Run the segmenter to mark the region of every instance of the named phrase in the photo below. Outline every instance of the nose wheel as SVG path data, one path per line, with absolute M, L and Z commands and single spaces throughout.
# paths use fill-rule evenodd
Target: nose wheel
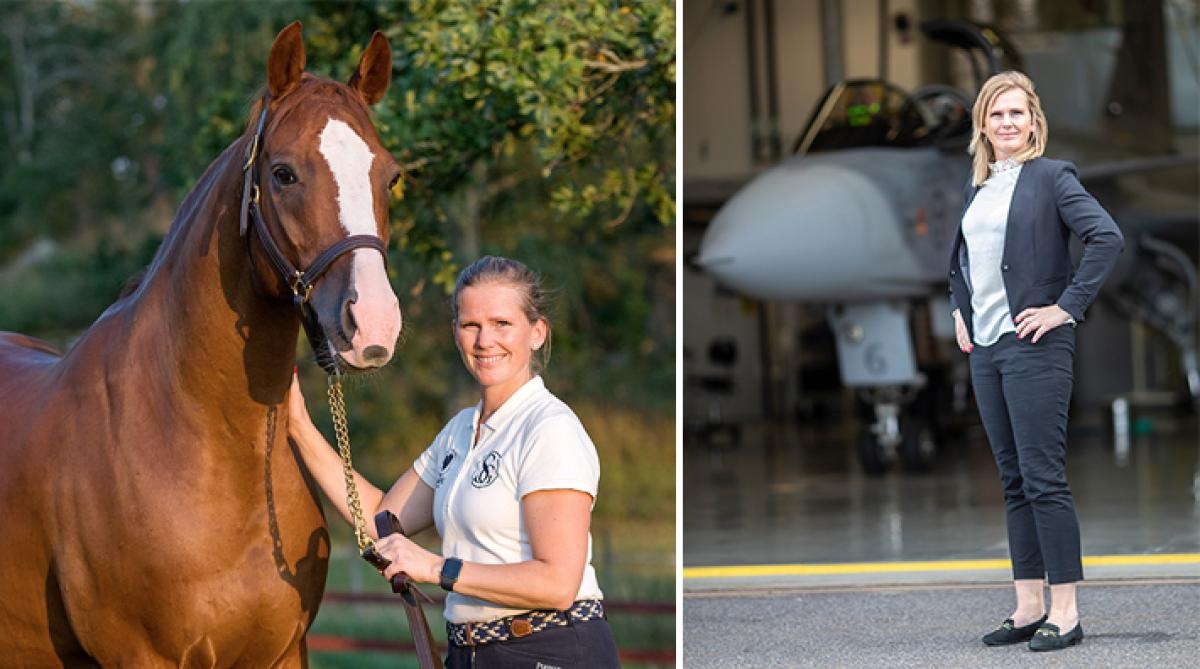
M 937 456 L 937 444 L 930 420 L 919 409 L 921 402 L 913 401 L 918 393 L 915 389 L 899 388 L 884 388 L 864 391 L 863 395 L 872 409 L 873 421 L 862 425 L 857 436 L 856 448 L 864 473 L 873 476 L 882 475 L 898 463 L 907 471 L 922 472 L 931 470 Z

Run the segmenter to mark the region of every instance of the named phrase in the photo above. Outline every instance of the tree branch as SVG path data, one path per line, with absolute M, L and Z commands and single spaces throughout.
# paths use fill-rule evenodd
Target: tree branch
M 611 231 L 626 221 L 631 214 L 640 192 L 640 187 L 635 182 L 634 189 L 631 193 L 624 209 L 618 216 L 602 224 L 602 228 L 607 231 Z
M 607 48 L 604 48 L 599 51 L 600 56 L 605 60 L 597 60 L 585 59 L 583 62 L 584 66 L 593 69 L 611 73 L 617 73 L 636 70 L 646 66 L 649 62 L 644 59 L 633 61 L 622 61 L 614 52 Z

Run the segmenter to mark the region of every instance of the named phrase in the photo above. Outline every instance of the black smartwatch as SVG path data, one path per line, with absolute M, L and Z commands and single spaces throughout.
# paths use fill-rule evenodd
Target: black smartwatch
M 440 573 L 439 582 L 440 587 L 449 592 L 453 592 L 454 586 L 458 579 L 462 568 L 463 563 L 461 559 L 449 557 L 444 560 Z

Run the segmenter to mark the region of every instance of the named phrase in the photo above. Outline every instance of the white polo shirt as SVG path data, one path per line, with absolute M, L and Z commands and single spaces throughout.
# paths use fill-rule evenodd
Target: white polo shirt
M 460 411 L 443 429 L 412 466 L 421 479 L 435 490 L 433 517 L 442 541 L 442 555 L 485 564 L 508 564 L 531 560 L 532 553 L 519 502 L 525 495 L 542 489 L 569 489 L 583 491 L 596 499 L 600 464 L 594 446 L 577 417 L 567 405 L 550 393 L 537 375 L 509 397 L 481 427 L 478 445 L 470 447 L 482 404 Z M 452 592 L 446 597 L 445 618 L 452 623 L 485 622 L 529 610 L 504 607 L 488 601 Z M 602 599 L 591 560 L 592 549 L 590 532 L 583 578 L 576 599 Z

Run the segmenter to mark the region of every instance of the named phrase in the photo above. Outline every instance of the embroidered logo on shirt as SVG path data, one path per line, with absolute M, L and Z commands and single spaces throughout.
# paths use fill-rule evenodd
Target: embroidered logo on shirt
M 496 451 L 492 451 L 486 455 L 480 464 L 479 471 L 474 474 L 471 481 L 473 486 L 477 488 L 484 488 L 490 486 L 498 478 L 499 472 L 499 466 L 502 455 Z
M 445 480 L 446 472 L 454 457 L 454 452 L 449 452 L 445 457 L 441 465 L 441 470 L 438 476 L 434 487 L 438 489 Z

